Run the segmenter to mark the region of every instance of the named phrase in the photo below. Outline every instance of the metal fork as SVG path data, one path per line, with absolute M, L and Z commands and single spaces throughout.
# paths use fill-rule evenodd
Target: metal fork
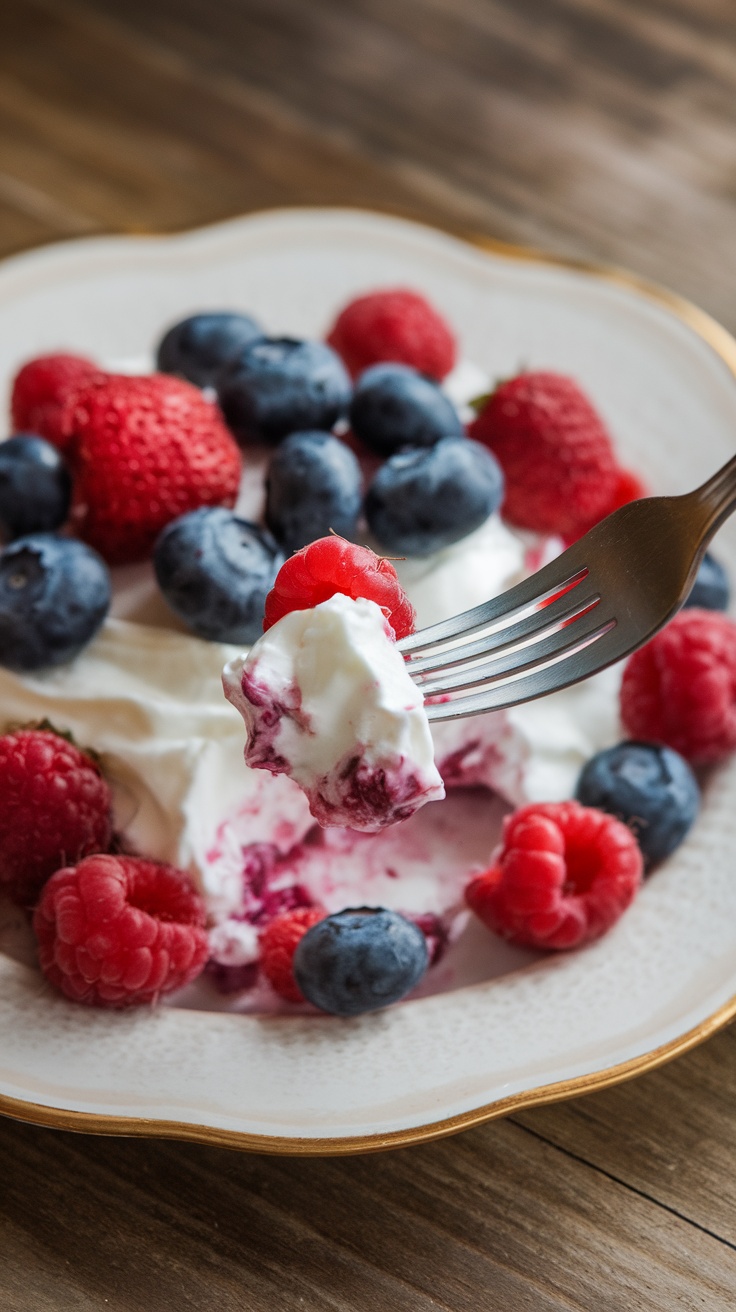
M 736 506 L 736 455 L 702 486 L 685 495 L 639 499 L 618 509 L 540 571 L 496 598 L 402 639 L 397 645 L 408 659 L 408 670 L 424 694 L 427 716 L 434 721 L 465 717 L 535 699 L 578 682 L 635 651 L 669 621 L 686 599 L 709 541 Z

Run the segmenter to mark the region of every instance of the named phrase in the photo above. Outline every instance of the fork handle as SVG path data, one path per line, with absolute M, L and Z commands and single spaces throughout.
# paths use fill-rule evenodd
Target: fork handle
M 736 456 L 734 456 L 691 495 L 704 513 L 703 536 L 708 541 L 736 507 Z

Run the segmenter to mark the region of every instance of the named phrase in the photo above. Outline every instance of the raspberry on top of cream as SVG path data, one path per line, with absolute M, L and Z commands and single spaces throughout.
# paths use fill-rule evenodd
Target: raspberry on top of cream
M 246 655 L 227 664 L 222 677 L 226 695 L 244 717 L 248 735 L 245 756 L 247 765 L 289 775 L 307 794 L 311 811 L 320 824 L 373 832 L 407 817 L 427 802 L 443 798 L 445 789 L 434 762 L 433 744 L 420 692 L 413 683 L 377 603 L 339 594 L 311 609 L 292 611 L 271 627 Z

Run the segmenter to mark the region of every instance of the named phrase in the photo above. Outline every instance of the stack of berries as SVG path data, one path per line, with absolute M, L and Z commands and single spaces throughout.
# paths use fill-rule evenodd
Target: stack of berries
M 157 580 L 172 610 L 201 638 L 246 644 L 260 633 L 266 597 L 284 557 L 332 531 L 354 541 L 366 532 L 388 553 L 427 557 L 470 534 L 498 510 L 512 526 L 570 539 L 622 502 L 642 492 L 635 478 L 618 468 L 604 424 L 575 383 L 554 373 L 526 373 L 501 385 L 486 399 L 468 432 L 442 384 L 457 358 L 454 336 L 439 312 L 414 291 L 395 289 L 357 297 L 338 315 L 326 343 L 268 336 L 251 316 L 234 313 L 199 313 L 170 327 L 157 348 L 158 373 L 140 377 L 109 374 L 91 360 L 68 354 L 41 356 L 22 367 L 14 382 L 11 407 L 14 436 L 0 448 L 0 534 L 7 544 L 0 558 L 0 663 L 22 671 L 67 662 L 95 635 L 111 604 L 107 567 L 153 557 Z M 243 466 L 266 450 L 269 461 L 260 523 L 234 512 Z
M 0 792 L 4 801 L 0 817 L 0 890 L 32 915 L 42 969 L 49 981 L 74 1001 L 113 1008 L 151 1002 L 198 977 L 209 955 L 204 905 L 187 875 L 171 866 L 115 851 L 111 791 L 95 759 L 49 727 L 30 727 L 0 736 Z

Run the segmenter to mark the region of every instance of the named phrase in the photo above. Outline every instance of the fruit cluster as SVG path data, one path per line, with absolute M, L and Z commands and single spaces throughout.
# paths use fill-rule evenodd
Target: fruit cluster
M 269 337 L 250 316 L 232 313 L 201 313 L 170 327 L 157 348 L 157 373 L 143 378 L 108 374 L 93 362 L 70 354 L 39 357 L 19 370 L 11 395 L 14 434 L 0 449 L 0 664 L 27 671 L 68 661 L 92 638 L 107 614 L 111 592 L 108 566 L 152 557 L 157 580 L 172 609 L 203 639 L 247 643 L 289 611 L 312 606 L 339 592 L 376 600 L 396 638 L 411 631 L 414 614 L 390 563 L 354 541 L 367 529 L 379 546 L 401 554 L 425 556 L 460 540 L 497 510 L 514 526 L 571 541 L 616 507 L 644 492 L 637 477 L 619 466 L 605 424 L 574 381 L 555 373 L 526 371 L 479 400 L 468 430 L 441 384 L 456 360 L 454 335 L 438 312 L 414 292 L 395 290 L 357 297 L 337 317 L 326 343 Z M 506 819 L 500 848 L 466 888 L 467 903 L 492 930 L 527 948 L 567 949 L 600 937 L 632 902 L 646 872 L 674 851 L 694 821 L 701 797 L 695 771 L 736 749 L 736 626 L 724 616 L 729 584 L 719 563 L 706 556 L 687 607 L 663 632 L 627 662 L 621 692 L 621 720 L 629 738 L 586 763 L 573 801 L 525 806 Z M 198 977 L 209 956 L 204 903 L 183 871 L 123 851 L 114 829 L 110 790 L 95 759 L 48 727 L 17 730 L 0 737 L 0 889 L 32 914 L 42 969 L 52 984 L 75 1001 L 115 1007 L 149 1003 Z M 347 1017 L 402 999 L 419 982 L 442 936 L 435 926 L 378 907 L 353 907 L 333 915 L 284 889 L 258 912 L 259 969 L 282 998 Z M 243 468 L 269 450 L 262 523 L 249 522 L 234 510 Z
M 623 728 L 631 737 L 591 758 L 580 773 L 574 801 L 524 807 L 505 822 L 502 844 L 489 869 L 474 877 L 466 891 L 467 902 L 488 927 L 520 945 L 541 948 L 569 948 L 597 938 L 615 922 L 634 897 L 643 875 L 675 851 L 690 830 L 700 808 L 700 788 L 695 769 L 725 760 L 736 748 L 736 624 L 719 611 L 728 600 L 728 586 L 722 569 L 709 558 L 694 591 L 699 606 L 687 605 L 665 628 L 625 663 L 620 694 L 620 712 Z
M 356 298 L 338 316 L 325 342 L 269 336 L 251 316 L 230 312 L 196 314 L 170 327 L 157 347 L 157 373 L 140 377 L 107 373 L 92 360 L 68 354 L 42 356 L 23 365 L 14 382 L 11 406 L 14 435 L 0 446 L 0 536 L 7 544 L 0 560 L 0 664 L 23 671 L 68 661 L 96 634 L 110 603 L 107 567 L 152 558 L 156 577 L 170 608 L 201 638 L 244 644 L 254 641 L 261 629 L 266 597 L 285 557 L 332 532 L 354 542 L 367 533 L 382 550 L 403 556 L 428 556 L 465 537 L 499 509 L 511 524 L 570 538 L 642 488 L 617 465 L 604 423 L 573 381 L 551 373 L 526 373 L 501 384 L 484 402 L 468 430 L 441 383 L 456 360 L 455 338 L 439 312 L 415 292 L 399 288 Z M 268 457 L 261 521 L 253 523 L 235 511 L 240 484 L 263 460 Z
M 204 904 L 187 874 L 169 865 L 116 851 L 111 790 L 94 758 L 48 726 L 26 728 L 0 736 L 0 890 L 31 915 L 42 970 L 50 982 L 73 1001 L 115 1008 L 152 1002 L 195 979 L 203 970 L 208 954 Z

